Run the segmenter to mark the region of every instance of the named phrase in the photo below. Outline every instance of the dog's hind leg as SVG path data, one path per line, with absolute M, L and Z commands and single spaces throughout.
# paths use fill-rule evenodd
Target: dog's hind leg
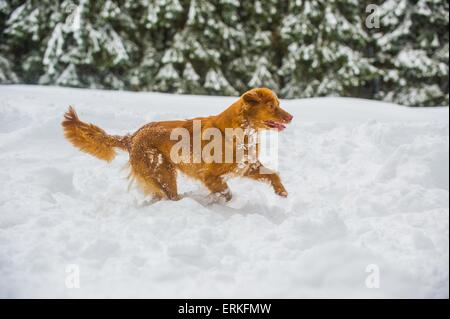
M 206 187 L 210 190 L 213 196 L 217 197 L 226 201 L 230 201 L 232 199 L 232 195 L 230 190 L 227 184 L 223 179 L 222 177 L 213 175 L 209 175 L 202 177 L 201 180 Z
M 143 191 L 147 194 L 159 199 L 179 200 L 180 198 L 177 191 L 176 170 L 173 166 L 157 148 L 150 148 L 145 150 L 141 150 L 137 153 L 131 152 L 130 161 L 133 176 L 136 180 Z

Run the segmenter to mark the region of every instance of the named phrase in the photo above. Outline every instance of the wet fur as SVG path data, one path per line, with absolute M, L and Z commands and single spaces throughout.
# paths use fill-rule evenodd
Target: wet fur
M 171 147 L 178 141 L 170 140 L 171 129 L 183 127 L 188 130 L 192 141 L 193 129 L 193 119 L 188 120 L 155 122 L 145 125 L 132 134 L 124 136 L 109 135 L 102 129 L 95 125 L 86 123 L 81 121 L 73 108 L 69 107 L 62 122 L 65 138 L 82 151 L 109 162 L 115 158 L 117 148 L 127 151 L 130 156 L 131 175 L 137 182 L 143 191 L 156 199 L 164 199 L 175 200 L 179 199 L 177 187 L 177 170 L 200 181 L 208 188 L 212 195 L 227 201 L 231 199 L 231 193 L 226 182 L 225 177 L 232 175 L 238 175 L 261 181 L 268 182 L 274 189 L 275 193 L 281 196 L 287 196 L 287 192 L 276 173 L 260 174 L 261 163 L 257 162 L 242 169 L 238 167 L 239 158 L 232 163 L 204 163 L 174 163 L 170 158 Z M 195 119 L 201 120 L 202 132 L 207 128 L 214 127 L 224 132 L 225 128 L 268 129 L 266 121 L 275 121 L 279 123 L 289 123 L 293 117 L 279 106 L 279 101 L 276 96 L 271 90 L 264 88 L 257 88 L 249 91 L 244 94 L 234 103 L 218 115 Z M 202 147 L 209 142 L 202 140 Z M 227 144 L 221 138 L 223 147 Z

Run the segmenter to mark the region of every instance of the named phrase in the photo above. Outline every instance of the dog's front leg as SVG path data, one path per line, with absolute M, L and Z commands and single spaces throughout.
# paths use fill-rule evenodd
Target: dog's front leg
M 280 178 L 278 174 L 271 170 L 265 167 L 259 162 L 254 164 L 245 172 L 244 176 L 252 179 L 265 182 L 269 182 L 273 188 L 276 194 L 283 197 L 287 197 L 288 193 L 282 183 Z

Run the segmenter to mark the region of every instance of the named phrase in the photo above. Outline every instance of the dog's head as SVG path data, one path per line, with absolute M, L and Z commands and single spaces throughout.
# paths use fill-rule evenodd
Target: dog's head
M 285 125 L 291 122 L 294 117 L 280 107 L 280 103 L 276 95 L 272 90 L 265 88 L 256 88 L 246 92 L 242 95 L 243 105 L 245 116 L 251 126 L 257 129 L 276 129 L 279 131 L 285 130 Z

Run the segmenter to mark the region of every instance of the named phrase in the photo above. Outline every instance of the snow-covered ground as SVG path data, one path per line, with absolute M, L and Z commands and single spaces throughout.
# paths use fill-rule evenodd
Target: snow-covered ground
M 82 119 L 97 124 L 110 133 L 119 134 L 130 132 L 151 121 L 182 118 L 218 113 L 232 102 L 235 98 L 102 91 L 30 86 L 0 86 L 0 297 L 289 297 L 293 298 L 312 297 L 449 297 L 449 108 L 417 109 L 358 99 L 330 98 L 285 101 L 281 104 L 295 116 L 294 123 L 280 135 L 280 174 L 290 194 L 287 199 L 276 197 L 268 186 L 243 179 L 230 181 L 234 199 L 226 205 L 204 206 L 194 199 L 143 205 L 142 195 L 135 189 L 127 192 L 127 156 L 124 152 L 110 165 L 78 151 L 63 139 L 60 121 L 69 104 L 74 105 Z M 203 190 L 198 183 L 183 178 L 180 191 Z M 66 280 L 75 274 L 79 270 L 80 288 L 66 288 Z M 379 269 L 380 288 L 367 288 L 366 279 L 377 275 Z

